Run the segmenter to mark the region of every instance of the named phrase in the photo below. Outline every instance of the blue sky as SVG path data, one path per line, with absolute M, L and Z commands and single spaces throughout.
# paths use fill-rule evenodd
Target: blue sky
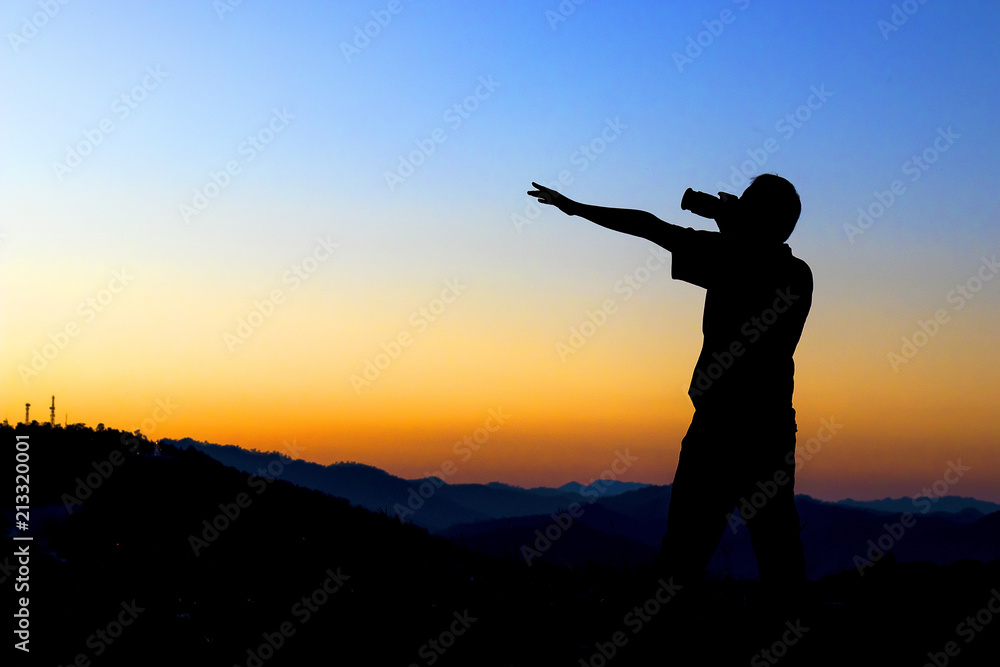
M 551 24 L 545 13 L 559 10 L 558 3 L 485 4 L 400 2 L 394 15 L 381 3 L 242 3 L 221 15 L 211 2 L 66 4 L 31 40 L 7 51 L 3 65 L 10 95 L 3 106 L 8 125 L 4 182 L 15 188 L 59 187 L 60 199 L 88 201 L 96 189 L 110 187 L 157 202 L 178 201 L 233 156 L 244 137 L 263 127 L 274 108 L 287 109 L 296 119 L 256 165 L 248 166 L 233 188 L 331 203 L 349 212 L 398 218 L 400 208 L 437 213 L 419 227 L 414 242 L 446 232 L 477 203 L 519 208 L 525 179 L 551 179 L 581 144 L 591 141 L 607 118 L 620 118 L 629 130 L 568 189 L 584 199 L 647 207 L 678 219 L 677 194 L 689 185 L 711 190 L 770 137 L 780 146 L 761 168 L 786 173 L 803 191 L 807 215 L 847 215 L 898 176 L 905 159 L 930 145 L 938 128 L 952 127 L 963 138 L 951 156 L 943 156 L 901 206 L 927 214 L 910 229 L 913 240 L 937 240 L 940 220 L 957 212 L 973 218 L 997 203 L 987 181 L 998 141 L 990 117 L 998 92 L 989 82 L 998 56 L 990 26 L 997 10 L 989 3 L 924 4 L 886 40 L 877 23 L 892 16 L 892 5 L 846 2 L 827 7 L 797 4 L 701 3 L 682 9 L 651 3 L 590 3 L 581 4 L 562 22 Z M 54 182 L 51 165 L 89 126 L 110 116 L 117 129 L 64 183 Z M 436 128 L 445 129 L 446 141 L 416 174 L 390 193 L 383 174 Z M 166 78 L 126 119 L 117 119 L 111 101 L 140 84 L 147 67 L 161 68 Z M 475 91 L 480 76 L 491 77 L 500 85 L 456 130 L 443 121 L 443 112 Z M 776 123 L 808 100 L 812 88 L 823 86 L 833 94 L 792 137 L 776 131 Z M 349 63 L 340 50 L 376 11 L 392 18 Z M 39 6 L 15 1 L 5 7 L 5 25 L 12 31 Z M 680 72 L 672 56 L 700 34 L 707 46 Z M 106 228 L 133 235 L 135 226 L 110 215 Z M 834 221 L 817 222 L 810 231 L 843 232 Z M 204 223 L 229 213 L 228 208 L 200 216 Z M 722 30 L 709 41 L 706 20 Z

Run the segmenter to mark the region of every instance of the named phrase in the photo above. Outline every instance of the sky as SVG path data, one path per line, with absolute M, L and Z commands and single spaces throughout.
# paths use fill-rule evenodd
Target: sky
M 715 223 L 679 209 L 684 189 L 741 193 L 749 175 L 776 172 L 796 184 L 804 206 L 789 245 L 814 270 L 814 303 L 795 357 L 799 469 L 795 491 L 828 500 L 945 493 L 1000 501 L 1000 361 L 996 352 L 1000 298 L 1000 197 L 996 184 L 1000 4 L 992 2 L 758 2 L 750 0 L 681 3 L 534 0 L 516 3 L 181 0 L 166 2 L 11 0 L 2 6 L 0 165 L 0 393 L 7 420 L 46 419 L 54 395 L 57 420 L 287 452 L 315 462 L 361 461 L 411 479 L 447 468 L 446 481 L 555 486 L 600 478 L 669 484 L 693 409 L 686 392 L 701 343 L 702 289 L 670 279 L 669 258 L 646 242 L 540 206 L 525 194 L 535 180 L 586 203 L 648 210 L 674 224 L 713 230 Z

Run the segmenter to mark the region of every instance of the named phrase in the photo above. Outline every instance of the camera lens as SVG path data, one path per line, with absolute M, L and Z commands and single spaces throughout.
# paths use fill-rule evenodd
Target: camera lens
M 721 210 L 722 202 L 719 198 L 705 193 L 688 188 L 683 195 L 681 202 L 681 206 L 682 210 L 689 210 L 697 215 L 708 218 L 715 218 Z

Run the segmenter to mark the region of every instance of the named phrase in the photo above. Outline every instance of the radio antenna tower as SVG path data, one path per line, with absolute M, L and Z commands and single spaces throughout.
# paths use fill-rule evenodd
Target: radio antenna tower
M 30 424 L 29 413 L 30 415 L 30 403 L 26 403 L 25 423 L 26 425 Z
M 50 409 L 50 426 L 55 427 L 55 395 L 52 396 L 52 401 Z

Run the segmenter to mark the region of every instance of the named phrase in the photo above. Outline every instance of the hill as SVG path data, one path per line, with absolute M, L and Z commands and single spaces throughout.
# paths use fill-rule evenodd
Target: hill
M 967 643 L 956 625 L 985 609 L 1000 581 L 1000 563 L 905 564 L 888 555 L 861 574 L 852 569 L 819 580 L 809 587 L 809 603 L 791 620 L 770 612 L 757 581 L 712 580 L 689 592 L 666 587 L 641 565 L 572 565 L 578 547 L 604 538 L 609 561 L 643 548 L 623 537 L 615 542 L 595 533 L 621 529 L 616 512 L 664 502 L 664 487 L 650 487 L 595 501 L 548 551 L 567 554 L 566 563 L 485 556 L 385 515 L 277 478 L 230 468 L 194 448 L 180 448 L 119 431 L 21 426 L 0 428 L 4 443 L 28 435 L 31 489 L 29 529 L 16 533 L 33 537 L 28 566 L 32 663 L 37 664 L 149 665 L 214 664 L 259 667 L 328 663 L 351 665 L 646 665 L 658 663 L 745 664 L 780 642 L 789 622 L 804 633 L 780 664 L 922 664 L 949 641 L 959 642 L 963 665 L 994 664 L 1000 636 L 985 626 Z M 977 528 L 983 538 L 996 533 L 999 516 L 989 514 Z M 6 586 L 17 570 L 8 551 L 0 564 Z M 9 536 L 15 532 L 13 512 L 6 511 L 0 529 Z M 882 523 L 890 515 L 852 509 Z M 816 513 L 836 510 L 816 502 Z M 627 530 L 641 532 L 641 520 Z

